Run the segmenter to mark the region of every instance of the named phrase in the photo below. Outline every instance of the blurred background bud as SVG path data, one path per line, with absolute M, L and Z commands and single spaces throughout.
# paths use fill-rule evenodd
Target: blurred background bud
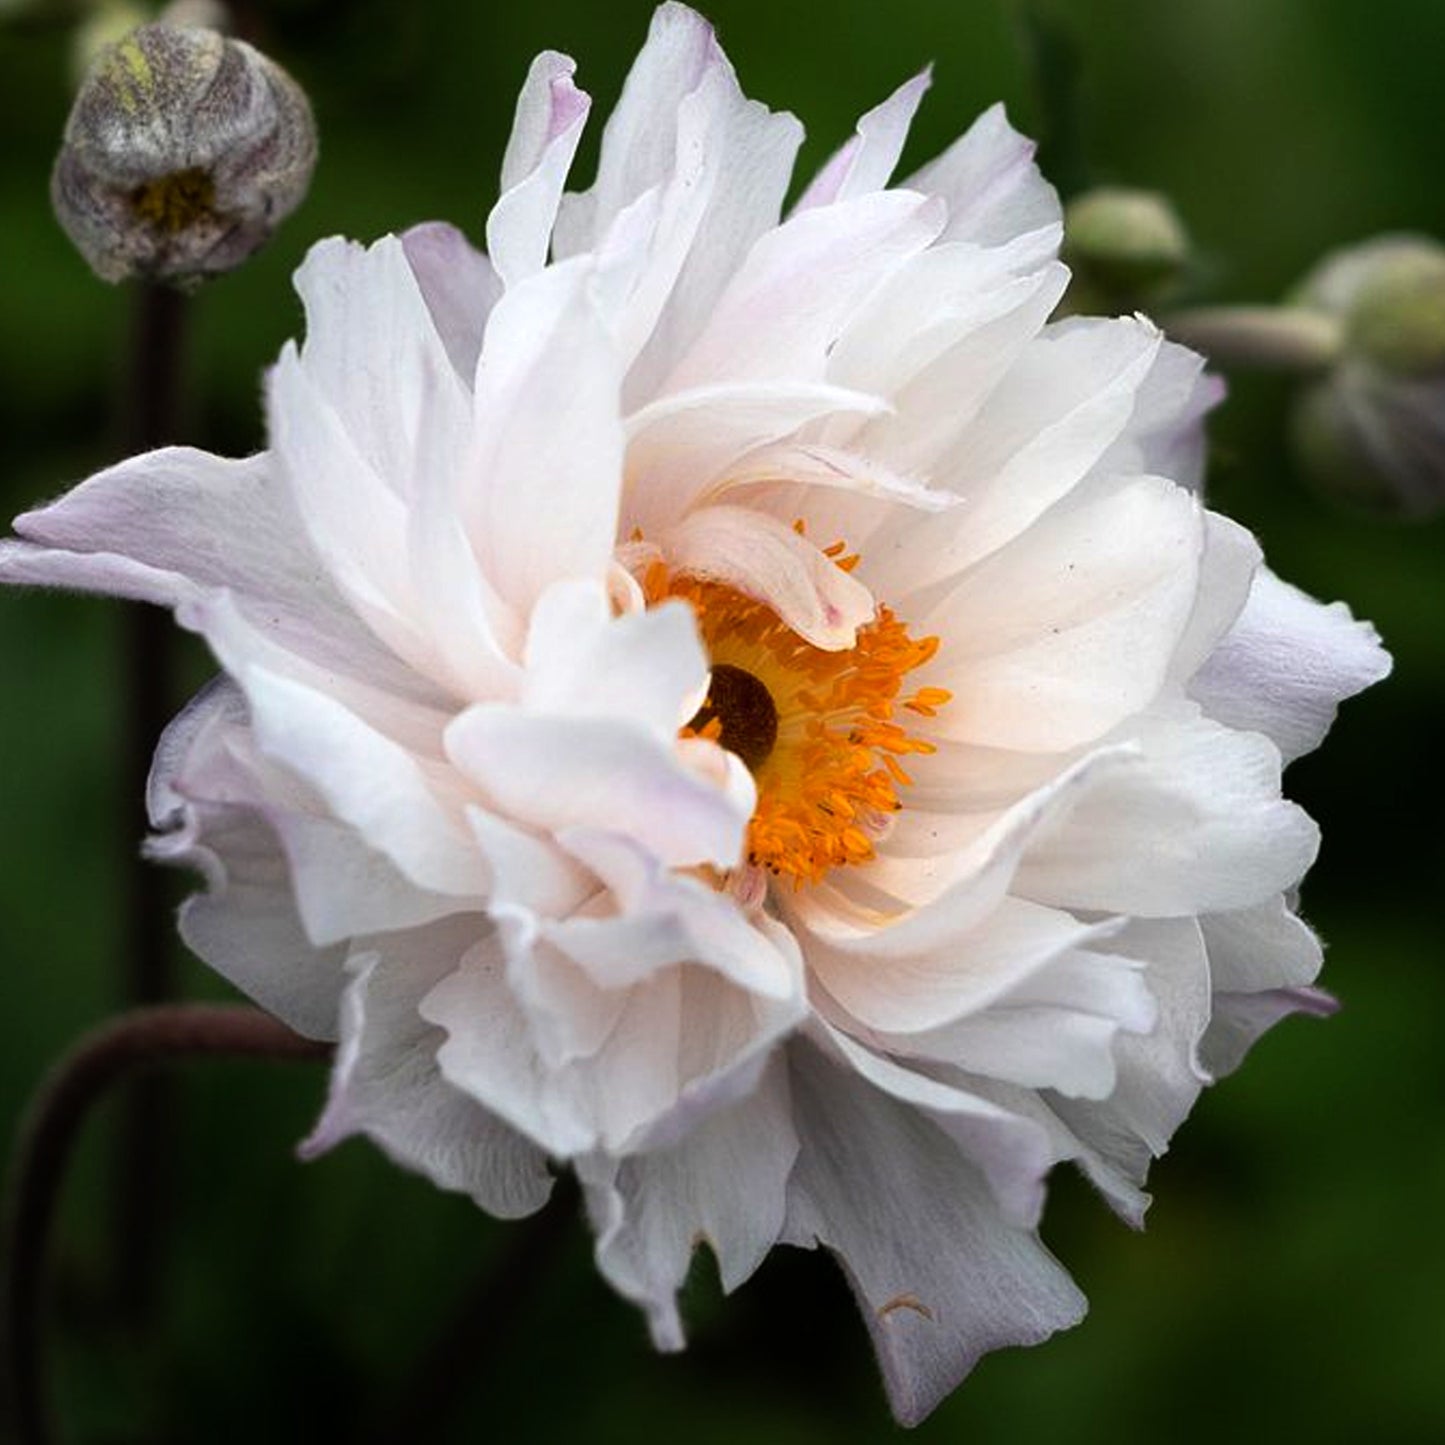
M 111 282 L 138 276 L 186 284 L 230 270 L 260 246 L 305 196 L 316 159 L 316 130 L 306 95 L 285 71 L 250 46 L 211 30 L 161 23 L 142 27 L 98 53 L 75 100 L 52 177 L 52 200 L 60 223 L 97 275 Z
M 1328 256 L 1300 285 L 1290 303 L 1299 310 L 1335 320 L 1342 330 L 1341 354 L 1333 367 L 1298 397 L 1290 426 L 1299 462 L 1311 479 L 1337 496 L 1382 511 L 1419 517 L 1445 508 L 1445 247 L 1425 236 L 1385 236 Z
M 1149 307 L 1167 296 L 1184 272 L 1190 249 L 1188 235 L 1168 199 L 1157 192 L 1103 186 L 1080 194 L 1066 205 L 1063 257 L 1075 273 L 1068 300 L 1072 311 L 1111 313 Z

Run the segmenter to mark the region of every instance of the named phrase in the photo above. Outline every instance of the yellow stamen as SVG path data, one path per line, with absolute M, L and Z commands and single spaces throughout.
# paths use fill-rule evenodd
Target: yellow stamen
M 880 606 L 874 620 L 859 629 L 852 649 L 826 652 L 801 639 L 765 605 L 722 584 L 674 574 L 660 560 L 647 567 L 641 583 L 649 606 L 670 597 L 685 600 L 693 609 L 714 670 L 715 688 L 682 735 L 709 738 L 737 753 L 753 772 L 759 798 L 748 833 L 748 862 L 798 886 L 819 881 L 834 867 L 867 862 L 876 855 L 872 833 L 881 833 L 885 819 L 902 807 L 897 790 L 913 781 L 898 759 L 935 751 L 933 743 L 913 735 L 894 718 L 898 708 L 929 719 L 951 699 L 947 690 L 928 686 L 902 697 L 904 676 L 928 662 L 938 650 L 937 637 L 913 638 L 888 607 Z M 843 570 L 852 571 L 860 560 L 838 543 L 824 551 Z

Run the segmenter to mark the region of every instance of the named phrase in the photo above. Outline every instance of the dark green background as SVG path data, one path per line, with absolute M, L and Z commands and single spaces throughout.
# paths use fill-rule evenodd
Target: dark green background
M 1326 980 L 1346 1006 L 1332 1023 L 1287 1022 L 1237 1077 L 1207 1096 L 1154 1177 L 1158 1200 L 1145 1235 L 1132 1236 L 1073 1177 L 1058 1178 L 1045 1232 L 1093 1300 L 1088 1322 L 1040 1349 L 993 1356 L 916 1437 L 928 1441 L 1445 1440 L 1445 1146 L 1439 811 L 1442 652 L 1441 525 L 1399 527 L 1365 521 L 1315 500 L 1293 473 L 1280 440 L 1286 387 L 1242 380 L 1215 428 L 1214 502 L 1256 529 L 1285 576 L 1376 619 L 1398 658 L 1395 679 L 1348 710 L 1324 754 L 1292 769 L 1290 788 L 1324 823 L 1326 845 L 1303 906 L 1330 943 Z M 1445 235 L 1441 82 L 1445 11 L 1439 0 L 1094 0 L 1047 8 L 1052 102 L 1043 104 L 1019 11 L 997 0 L 900 0 L 847 7 L 718 0 L 710 8 L 748 91 L 805 119 L 807 169 L 849 132 L 853 117 L 930 58 L 938 67 L 908 158 L 926 159 L 996 97 L 1036 133 L 1056 114 L 1071 36 L 1079 81 L 1075 116 L 1047 138 L 1059 176 L 1158 186 L 1172 193 L 1199 242 L 1206 296 L 1253 301 L 1274 297 L 1329 248 L 1404 226 Z M 52 1368 L 70 1439 L 89 1441 L 350 1440 L 399 1390 L 489 1259 L 516 1235 L 354 1143 L 304 1168 L 290 1154 L 322 1097 L 319 1067 L 209 1063 L 184 1071 L 158 1324 L 133 1338 L 105 1318 L 110 1110 L 93 1120 L 60 1219 Z M 312 239 L 338 231 L 365 238 L 435 216 L 481 231 L 517 86 L 536 49 L 568 49 L 603 114 L 646 27 L 646 0 L 511 5 L 259 0 L 269 46 L 313 94 L 323 157 L 310 200 L 263 255 L 198 298 L 185 439 L 238 453 L 260 445 L 258 373 L 301 320 L 287 277 Z M 688 1290 L 695 1343 L 681 1359 L 653 1356 L 638 1316 L 596 1280 L 580 1227 L 528 1296 L 505 1301 L 499 1342 L 463 1355 L 447 1440 L 870 1442 L 892 1434 L 860 1321 L 825 1260 L 782 1251 L 730 1302 L 704 1266 Z M 7 1130 L 48 1059 L 113 1006 L 122 809 L 140 819 L 117 779 L 120 608 L 107 602 L 20 594 L 0 597 L 0 1116 Z M 7 517 L 119 455 L 117 403 L 130 296 L 95 282 L 58 233 L 45 200 L 48 169 L 68 104 L 64 34 L 34 23 L 0 33 L 0 509 Z M 197 962 L 184 961 L 188 996 L 225 996 Z

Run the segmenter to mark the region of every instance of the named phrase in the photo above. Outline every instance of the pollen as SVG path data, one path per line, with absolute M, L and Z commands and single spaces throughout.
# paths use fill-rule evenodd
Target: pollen
M 672 573 L 658 560 L 648 567 L 641 581 L 649 606 L 676 597 L 692 606 L 712 665 L 708 696 L 682 735 L 712 739 L 736 754 L 753 773 L 759 795 L 747 838 L 748 862 L 799 888 L 822 880 L 835 867 L 867 863 L 912 780 L 903 760 L 935 751 L 934 744 L 912 731 L 950 701 L 950 693 L 938 687 L 905 688 L 908 675 L 935 657 L 937 637 L 914 638 L 886 605 L 857 632 L 854 647 L 834 652 L 817 648 L 794 633 L 764 604 L 720 583 Z M 826 550 L 837 566 L 851 571 L 860 560 L 838 544 Z

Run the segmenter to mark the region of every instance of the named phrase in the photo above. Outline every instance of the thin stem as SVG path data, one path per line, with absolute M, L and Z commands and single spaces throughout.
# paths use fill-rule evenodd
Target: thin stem
M 125 713 L 122 777 L 124 803 L 120 842 L 125 860 L 122 979 L 122 1003 L 133 1008 L 163 1003 L 175 993 L 171 949 L 171 915 L 165 875 L 143 859 L 139 845 L 147 826 L 144 801 L 152 753 L 173 708 L 172 622 L 163 611 L 132 603 L 125 613 L 123 647 Z M 137 1322 L 144 1321 L 154 1303 L 157 1258 L 165 1222 L 155 1204 L 166 1192 L 164 1175 L 174 1112 L 167 1079 L 152 1076 L 135 1081 L 118 1126 L 116 1172 L 116 1239 L 125 1243 L 117 1253 L 115 1289 L 122 1310 Z M 178 439 L 187 301 L 177 289 L 146 282 L 137 291 L 132 335 L 126 427 L 127 452 L 142 452 Z
M 1162 318 L 1164 329 L 1171 338 L 1195 349 L 1222 367 L 1298 372 L 1318 371 L 1334 363 L 1343 343 L 1342 327 L 1335 318 L 1319 313 L 1282 307 L 1235 306 L 1207 307 L 1173 313 Z
M 205 1056 L 307 1060 L 328 1058 L 331 1046 L 304 1038 L 264 1012 L 247 1006 L 180 1004 L 138 1009 L 115 1018 L 82 1038 L 53 1068 L 34 1095 L 16 1144 L 5 1204 L 3 1307 L 0 1323 L 8 1388 L 18 1440 L 24 1445 L 42 1445 L 51 1439 L 43 1385 L 42 1321 L 40 1317 L 48 1241 L 64 1173 L 86 1113 L 108 1088 L 137 1068 L 169 1060 Z

